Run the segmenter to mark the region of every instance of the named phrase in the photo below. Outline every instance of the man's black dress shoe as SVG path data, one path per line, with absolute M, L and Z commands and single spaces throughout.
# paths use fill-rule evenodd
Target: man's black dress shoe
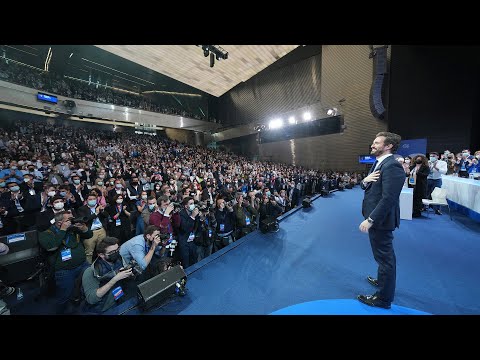
M 379 286 L 378 284 L 378 280 L 370 276 L 369 277 L 368 275 L 367 280 L 371 285 L 378 287 Z
M 372 295 L 358 295 L 357 298 L 359 301 L 367 305 L 374 307 L 378 307 L 382 308 L 389 309 L 391 308 L 391 304 L 384 301 L 380 300 L 376 294 Z

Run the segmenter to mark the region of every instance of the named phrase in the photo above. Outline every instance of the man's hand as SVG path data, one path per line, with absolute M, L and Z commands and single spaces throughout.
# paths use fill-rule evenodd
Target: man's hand
M 78 229 L 83 232 L 89 231 L 88 230 L 88 228 L 86 224 L 84 223 L 78 223 L 74 224 L 74 227 Z
M 171 202 L 167 207 L 164 213 L 165 215 L 169 215 L 174 209 L 174 206 Z
M 67 220 L 62 222 L 60 229 L 61 230 L 66 231 L 71 225 L 71 220 L 69 219 Z
M 369 220 L 365 220 L 360 224 L 359 228 L 361 232 L 368 233 L 368 231 L 372 226 L 372 224 L 367 221 Z
M 132 271 L 133 269 L 131 268 L 127 270 L 121 270 L 114 276 L 115 282 L 117 282 L 126 278 L 132 277 L 133 275 Z
M 380 175 L 380 171 L 378 170 L 376 171 L 375 171 L 370 174 L 364 179 L 363 180 L 364 183 L 375 182 L 377 181 Z
M 199 209 L 196 207 L 193 211 L 191 216 L 195 218 L 199 213 Z

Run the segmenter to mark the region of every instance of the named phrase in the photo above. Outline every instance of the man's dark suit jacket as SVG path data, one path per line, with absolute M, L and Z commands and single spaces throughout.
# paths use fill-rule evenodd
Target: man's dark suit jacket
M 401 164 L 392 155 L 383 160 L 376 170 L 380 170 L 380 175 L 377 181 L 365 184 L 361 183 L 361 187 L 365 190 L 364 199 L 362 205 L 362 214 L 366 220 L 369 216 L 374 222 L 372 227 L 379 230 L 393 230 L 397 227 L 399 227 L 400 219 L 399 197 L 405 180 L 405 172 Z

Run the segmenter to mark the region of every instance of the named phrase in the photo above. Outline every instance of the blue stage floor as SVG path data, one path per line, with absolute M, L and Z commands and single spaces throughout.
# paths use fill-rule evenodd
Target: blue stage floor
M 360 210 L 363 192 L 360 188 L 333 193 L 329 198 L 320 198 L 314 201 L 313 207 L 307 210 L 301 209 L 280 222 L 280 232 L 269 234 L 253 233 L 226 249 L 224 254 L 204 260 L 200 266 L 188 268 L 188 296 L 175 299 L 148 314 L 322 314 L 410 314 L 480 314 L 478 275 L 480 271 L 480 225 L 465 216 L 453 213 L 453 221 L 446 215 L 434 215 L 409 221 L 402 220 L 400 228 L 396 230 L 394 244 L 397 260 L 397 287 L 395 300 L 390 310 L 371 308 L 354 300 L 358 294 L 372 294 L 375 290 L 365 279 L 367 275 L 376 275 L 376 264 L 371 253 L 368 235 L 360 232 L 358 226 L 362 219 Z M 133 309 L 128 314 L 140 314 L 139 309 Z

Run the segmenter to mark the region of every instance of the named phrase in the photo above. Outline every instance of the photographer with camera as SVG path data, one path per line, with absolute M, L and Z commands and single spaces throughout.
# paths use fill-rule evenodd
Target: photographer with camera
M 199 221 L 198 225 L 199 229 L 195 231 L 195 237 L 194 241 L 197 246 L 197 262 L 198 262 L 212 254 L 213 245 L 215 240 L 215 236 L 216 220 L 213 212 L 214 208 L 213 207 L 210 209 L 205 202 L 201 202 L 199 205 L 200 214 L 199 212 Z
M 123 260 L 124 265 L 128 265 L 134 260 L 139 266 L 144 273 L 141 279 L 143 281 L 166 270 L 164 265 L 168 262 L 167 253 L 165 247 L 169 240 L 169 236 L 165 234 L 161 234 L 161 230 L 158 226 L 150 225 L 145 229 L 145 234 L 137 235 L 120 246 L 120 254 Z
M 106 237 L 97 244 L 96 249 L 98 256 L 91 266 L 84 271 L 82 279 L 82 285 L 87 305 L 85 310 L 89 312 L 104 313 L 115 314 L 116 307 L 124 301 L 136 296 L 137 287 L 134 278 L 134 268 L 125 269 L 119 251 L 118 239 L 111 237 Z
M 270 195 L 269 197 L 265 196 L 264 197 L 262 202 L 260 206 L 260 221 L 263 221 L 265 219 L 275 219 L 282 213 L 282 209 L 277 203 L 274 195 Z
M 233 235 L 235 223 L 235 216 L 234 212 L 233 207 L 230 203 L 225 202 L 225 199 L 219 197 L 216 202 L 217 205 L 214 214 L 215 218 L 217 222 L 216 231 L 217 236 L 216 236 L 214 244 L 214 251 L 217 251 L 230 244 L 233 243 L 234 239 Z
M 71 212 L 63 211 L 54 215 L 54 223 L 45 231 L 39 233 L 39 245 L 48 252 L 48 262 L 55 275 L 57 302 L 56 310 L 57 314 L 62 314 L 65 312 L 69 298 L 73 295 L 76 280 L 89 265 L 86 260 L 85 249 L 83 241 L 93 236 L 92 232 L 85 223 L 80 223 L 72 224 L 73 218 Z
M 180 207 L 176 203 L 171 203 L 169 197 L 165 195 L 163 195 L 157 199 L 157 210 L 151 214 L 149 220 L 149 224 L 159 227 L 162 234 L 169 234 L 172 239 L 177 231 L 180 225 L 180 215 L 178 214 Z
M 235 240 L 237 240 L 248 234 L 256 229 L 256 224 L 253 219 L 258 215 L 258 211 L 254 208 L 255 204 L 254 202 L 255 196 L 250 196 L 249 200 L 245 199 L 242 192 L 237 192 L 235 196 L 236 203 L 233 205 L 234 215 L 235 213 L 236 227 Z

